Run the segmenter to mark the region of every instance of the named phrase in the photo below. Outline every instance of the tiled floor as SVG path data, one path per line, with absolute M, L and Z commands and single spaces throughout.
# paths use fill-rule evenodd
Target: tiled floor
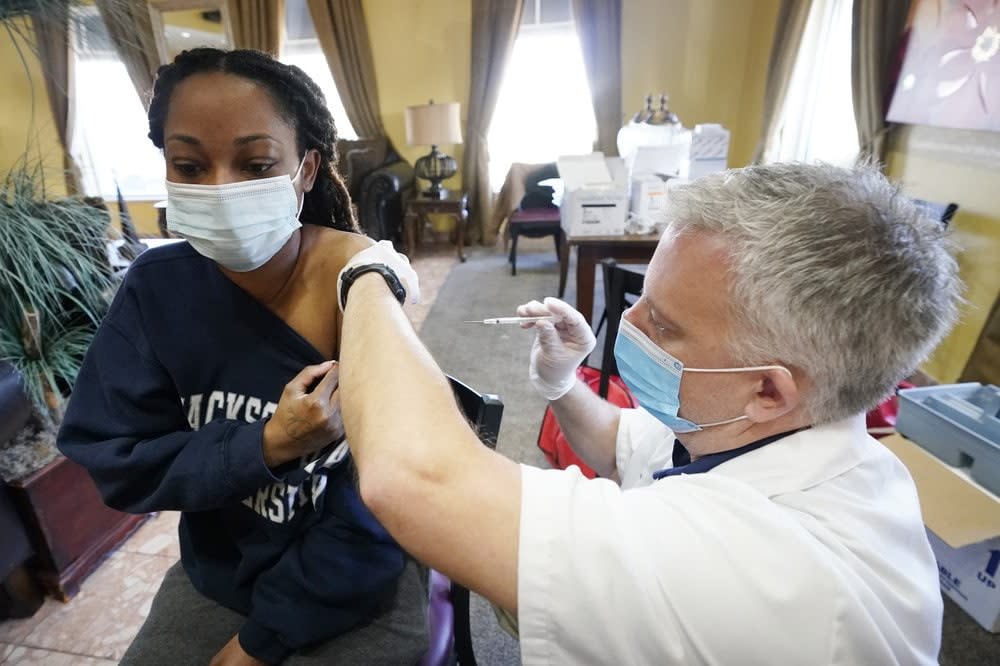
M 80 592 L 67 604 L 49 599 L 32 618 L 0 622 L 0 664 L 37 664 L 47 666 L 94 666 L 116 664 L 122 656 L 147 615 L 153 597 L 165 572 L 180 557 L 176 530 L 180 514 L 169 512 L 153 516 L 82 584 Z M 429 248 L 412 262 L 421 280 L 422 303 L 407 308 L 414 326 L 419 330 L 448 274 L 457 262 L 454 247 L 443 245 Z
M 178 558 L 177 530 L 178 514 L 170 512 L 153 516 L 117 551 L 111 554 L 83 584 L 78 594 L 68 604 L 49 599 L 33 617 L 0 623 L 0 664 L 113 664 L 120 659 L 147 615 L 152 598 L 165 572 Z

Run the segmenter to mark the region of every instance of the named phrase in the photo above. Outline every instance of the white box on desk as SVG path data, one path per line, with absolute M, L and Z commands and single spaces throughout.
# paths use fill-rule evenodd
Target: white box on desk
M 947 465 L 919 446 L 898 434 L 881 440 L 905 465 L 914 479 L 929 540 L 937 562 L 942 591 L 989 632 L 1000 632 L 1000 499 L 971 480 L 968 475 Z
M 654 224 L 659 223 L 666 205 L 668 190 L 668 181 L 654 175 L 645 175 L 632 178 L 630 184 L 630 210 L 636 217 L 643 218 Z
M 717 124 L 702 124 L 696 126 L 692 135 L 689 166 L 687 175 L 689 179 L 693 180 L 707 174 L 725 170 L 727 166 L 727 162 L 730 139 L 730 131 Z
M 601 236 L 624 235 L 628 207 L 628 185 L 624 161 L 620 158 L 606 158 L 601 152 L 588 155 L 560 157 L 556 162 L 564 187 L 564 193 L 560 207 L 561 225 L 567 234 L 573 236 Z

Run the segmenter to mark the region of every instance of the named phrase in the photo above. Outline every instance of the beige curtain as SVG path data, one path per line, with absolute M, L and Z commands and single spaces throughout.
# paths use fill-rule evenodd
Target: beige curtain
M 363 8 L 360 0 L 308 0 L 308 7 L 322 48 L 352 127 L 361 138 L 374 138 L 386 135 L 379 112 L 380 108 L 372 52 Z
M 785 99 L 812 2 L 812 0 L 782 0 L 777 19 L 775 33 L 770 57 L 764 103 L 761 136 L 753 157 L 753 163 L 762 163 L 767 145 L 772 136 L 777 129 L 783 104 Z
M 617 155 L 617 134 L 622 124 L 621 95 L 622 68 L 621 63 L 621 0 L 573 0 L 573 14 L 582 50 L 598 128 L 598 137 L 596 147 L 606 155 Z
M 888 91 L 888 81 L 895 51 L 907 21 L 911 0 L 854 0 L 852 23 L 852 87 L 854 107 L 860 149 L 859 160 L 866 160 L 872 158 L 880 163 L 884 160 L 888 128 L 885 122 L 886 98 Z
M 63 147 L 64 173 L 67 193 L 72 195 L 81 193 L 81 179 L 79 170 L 69 151 L 73 116 L 71 88 L 73 80 L 73 62 L 69 55 L 69 5 L 57 3 L 41 12 L 37 12 L 32 15 L 33 26 L 38 53 L 45 77 L 46 87 L 56 129 Z
M 234 44 L 234 48 L 259 50 L 277 57 L 280 53 L 285 34 L 285 0 L 227 0 L 227 11 L 231 25 Z
M 113 45 L 124 64 L 143 105 L 147 110 L 151 98 L 154 79 L 160 62 L 147 5 L 144 0 L 96 0 L 96 4 Z
M 470 61 L 470 90 L 467 108 L 466 140 L 462 163 L 462 176 L 464 188 L 468 193 L 471 218 L 470 236 L 480 238 L 489 245 L 495 241 L 496 231 L 486 234 L 486 226 L 491 216 L 491 192 L 489 180 L 489 159 L 487 135 L 495 108 L 504 71 L 515 41 L 524 5 L 523 0 L 472 0 L 471 56 Z

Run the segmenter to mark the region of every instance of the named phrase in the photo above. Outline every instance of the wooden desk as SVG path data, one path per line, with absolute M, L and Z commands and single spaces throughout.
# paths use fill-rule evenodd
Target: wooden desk
M 570 249 L 574 246 L 578 248 L 577 253 L 576 287 L 577 291 L 576 307 L 584 316 L 589 323 L 593 323 L 593 312 L 595 277 L 595 270 L 599 261 L 605 258 L 615 258 L 621 262 L 634 261 L 650 261 L 659 240 L 659 234 L 636 236 L 565 236 L 563 250 L 561 254 L 559 296 L 563 296 L 567 279 Z
M 467 194 L 463 192 L 449 192 L 445 199 L 433 199 L 420 196 L 412 199 L 407 203 L 404 219 L 404 227 L 408 253 L 411 259 L 415 256 L 416 250 L 420 243 L 423 229 L 429 214 L 447 214 L 453 216 L 456 221 L 457 250 L 460 261 L 465 262 L 466 258 L 464 254 L 464 241 L 469 214 L 467 205 L 468 199 Z

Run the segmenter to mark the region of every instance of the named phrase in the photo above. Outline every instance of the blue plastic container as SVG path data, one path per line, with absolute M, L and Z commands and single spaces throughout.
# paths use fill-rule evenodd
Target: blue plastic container
M 974 383 L 964 383 L 899 390 L 897 429 L 904 436 L 922 446 L 944 462 L 953 466 L 970 466 L 971 477 L 995 494 L 1000 494 L 1000 390 L 997 386 Z

